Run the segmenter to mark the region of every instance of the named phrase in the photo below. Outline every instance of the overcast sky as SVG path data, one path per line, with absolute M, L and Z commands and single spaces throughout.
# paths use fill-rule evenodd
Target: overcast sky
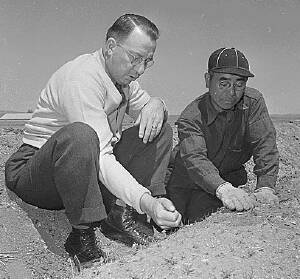
M 256 75 L 247 84 L 258 89 L 264 94 L 270 113 L 300 113 L 300 0 L 152 0 L 81 0 L 0 0 L 0 110 L 9 110 L 26 111 L 30 108 L 34 108 L 40 92 L 53 72 L 63 64 L 81 54 L 95 51 L 103 45 L 106 30 L 122 13 L 137 13 L 148 17 L 159 27 L 161 34 L 155 56 L 155 64 L 142 76 L 140 81 L 145 89 L 152 95 L 161 96 L 165 99 L 171 114 L 179 114 L 189 102 L 206 91 L 203 77 L 210 53 L 221 47 L 235 47 L 242 51 L 248 59 L 252 72 Z

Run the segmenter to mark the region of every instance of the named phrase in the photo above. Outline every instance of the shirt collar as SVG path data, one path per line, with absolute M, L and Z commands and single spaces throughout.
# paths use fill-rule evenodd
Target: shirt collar
M 208 118 L 207 123 L 207 125 L 209 125 L 214 122 L 218 115 L 218 114 L 224 112 L 222 111 L 220 112 L 215 109 L 211 101 L 211 98 L 208 92 L 208 96 L 206 100 L 207 114 Z M 244 103 L 244 98 L 240 98 L 242 99 L 240 100 L 232 111 L 243 110 L 247 109 L 248 108 Z

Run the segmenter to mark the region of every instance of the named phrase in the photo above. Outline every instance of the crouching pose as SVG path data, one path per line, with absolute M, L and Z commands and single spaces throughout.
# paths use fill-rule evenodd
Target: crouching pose
M 25 126 L 23 144 L 7 161 L 5 170 L 7 187 L 18 195 L 23 201 L 41 208 L 56 210 L 64 209 L 72 228 L 65 244 L 66 251 L 72 256 L 78 258 L 81 264 L 101 259 L 104 255 L 103 250 L 95 243 L 95 229 L 100 223 L 104 234 L 113 239 L 118 240 L 130 245 L 134 243 L 147 244 L 153 238 L 153 227 L 146 220 L 146 214 L 153 219 L 151 223 L 166 229 L 178 226 L 182 218 L 170 200 L 161 197 L 165 194 L 164 179 L 172 144 L 172 128 L 166 123 L 167 111 L 163 101 L 159 98 L 149 96 L 136 81 L 154 62 L 153 58 L 159 33 L 157 27 L 148 19 L 139 15 L 127 14 L 120 17 L 108 30 L 103 48 L 93 53 L 82 55 L 67 63 L 54 73 L 40 95 L 37 106 L 30 121 Z M 126 112 L 135 119 L 135 125 L 122 133 L 122 123 Z
M 205 75 L 205 81 L 208 92 L 200 96 L 185 108 L 177 122 L 179 142 L 174 162 L 174 168 L 167 186 L 167 193 L 179 212 L 183 215 L 185 222 L 193 222 L 203 219 L 205 216 L 223 206 L 233 210 L 241 211 L 253 208 L 257 200 L 261 202 L 276 203 L 278 199 L 274 192 L 274 187 L 276 182 L 278 170 L 278 155 L 275 130 L 271 120 L 262 94 L 257 90 L 246 86 L 248 78 L 254 76 L 250 71 L 247 59 L 240 51 L 234 48 L 221 48 L 212 53 L 208 62 L 208 71 Z M 248 176 L 243 165 L 253 156 L 255 165 L 254 172 L 257 177 L 256 189 L 254 195 L 250 195 L 238 186 L 246 184 Z

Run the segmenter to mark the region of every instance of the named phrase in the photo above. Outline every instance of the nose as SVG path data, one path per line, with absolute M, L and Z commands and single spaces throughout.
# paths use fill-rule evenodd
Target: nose
M 135 66 L 135 70 L 136 70 L 139 76 L 143 74 L 144 73 L 146 68 L 145 69 L 145 64 L 146 63 L 142 62 L 141 63 Z
M 231 95 L 235 96 L 236 94 L 236 89 L 235 85 L 232 85 L 229 90 Z

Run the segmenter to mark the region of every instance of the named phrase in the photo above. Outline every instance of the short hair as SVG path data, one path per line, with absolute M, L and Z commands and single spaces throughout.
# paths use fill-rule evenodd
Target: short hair
M 138 27 L 148 35 L 151 39 L 151 40 L 156 41 L 159 37 L 159 31 L 155 24 L 145 17 L 140 15 L 132 14 L 124 14 L 118 18 L 108 30 L 106 36 L 106 40 L 107 40 L 112 37 L 113 38 L 119 41 L 123 41 L 126 40 L 133 30 L 137 27 Z

